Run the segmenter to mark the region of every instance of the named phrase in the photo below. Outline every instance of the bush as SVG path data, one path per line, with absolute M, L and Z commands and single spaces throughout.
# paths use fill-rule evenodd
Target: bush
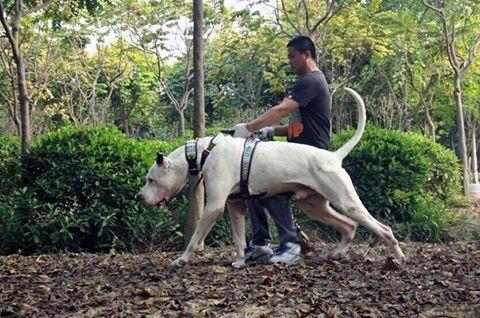
M 446 207 L 461 191 L 460 176 L 460 165 L 454 153 L 440 145 L 420 135 L 395 131 L 390 131 L 368 126 L 360 142 L 344 160 L 343 165 L 349 174 L 364 205 L 374 217 L 387 223 L 392 226 L 397 237 L 401 239 L 409 239 L 423 241 L 440 241 L 448 238 L 446 229 L 456 221 L 455 215 L 446 212 Z M 354 131 L 346 131 L 332 137 L 332 150 L 338 149 L 353 135 Z M 322 238 L 335 241 L 340 237 L 330 227 L 316 223 L 315 227 L 321 232 Z M 297 207 L 295 211 L 300 223 L 307 227 L 313 227 L 312 223 Z M 366 238 L 372 234 L 361 227 L 357 230 L 357 237 Z
M 373 127 L 368 127 L 361 141 L 344 160 L 343 165 L 351 177 L 360 197 L 367 208 L 375 217 L 386 218 L 398 222 L 410 221 L 423 210 L 422 198 L 430 197 L 442 202 L 456 194 L 460 193 L 460 165 L 454 153 L 440 145 L 418 134 L 384 130 Z M 353 132 L 344 132 L 332 138 L 332 148 L 337 149 L 342 145 L 352 136 Z M 444 210 L 440 205 L 434 205 L 438 208 Z
M 0 199 L 5 198 L 13 192 L 17 187 L 21 178 L 21 141 L 19 137 L 7 135 L 0 135 Z
M 185 190 L 166 207 L 160 208 L 144 209 L 133 199 L 144 182 L 146 173 L 153 162 L 157 151 L 161 151 L 167 154 L 184 144 L 190 137 L 177 138 L 168 142 L 162 141 L 128 139 L 119 130 L 105 127 L 66 127 L 42 137 L 34 143 L 30 152 L 23 160 L 23 174 L 18 173 L 9 185 L 22 181 L 21 185 L 0 203 L 0 253 L 10 253 L 20 250 L 26 254 L 37 252 L 68 251 L 109 251 L 118 249 L 129 250 L 145 246 L 159 246 L 163 248 L 178 248 L 183 246 L 184 219 L 188 208 L 188 203 Z M 205 241 L 208 245 L 232 240 L 228 220 L 222 217 Z M 7 157 L 12 158 L 16 144 L 12 140 Z M 20 159 L 9 159 L 19 172 Z M 11 169 L 4 173 L 12 177 Z
M 444 203 L 437 198 L 416 196 L 412 198 L 416 201 L 411 203 L 414 206 L 412 218 L 409 222 L 404 223 L 397 226 L 399 235 L 401 237 L 407 237 L 413 240 L 420 241 L 440 242 L 448 239 L 447 230 L 448 226 L 456 221 L 456 219 L 454 215 L 446 211 L 446 207 Z
M 167 225 L 170 229 L 167 233 L 174 234 L 178 228 L 160 208 L 144 209 L 133 198 L 143 184 L 146 172 L 154 160 L 155 154 L 159 149 L 169 153 L 171 145 L 164 142 L 139 142 L 127 138 L 118 130 L 104 127 L 92 128 L 77 128 L 67 127 L 41 137 L 33 146 L 32 151 L 24 158 L 23 188 L 3 204 L 1 220 L 3 249 L 11 250 L 22 249 L 24 253 L 57 251 L 58 250 L 81 251 L 108 251 L 112 249 L 129 249 L 157 238 Z M 15 230 L 15 223 L 21 228 Z
M 166 142 L 160 141 L 127 139 L 119 130 L 105 127 L 67 127 L 44 136 L 35 142 L 29 154 L 20 161 L 20 140 L 13 137 L 2 137 L 0 173 L 5 182 L 1 184 L 0 201 L 0 253 L 10 253 L 20 250 L 24 253 L 59 251 L 91 251 L 131 250 L 145 246 L 159 246 L 163 248 L 177 248 L 183 246 L 183 226 L 188 206 L 185 190 L 165 208 L 144 209 L 135 202 L 134 197 L 144 182 L 146 172 L 154 161 L 156 152 L 160 150 L 167 154 L 184 144 L 192 135 Z M 460 171 L 458 161 L 453 153 L 421 136 L 369 127 L 360 143 L 344 161 L 344 166 L 349 173 L 365 206 L 378 218 L 401 222 L 397 227 L 399 236 L 422 240 L 444 240 L 444 229 L 453 219 L 444 213 L 445 201 L 460 191 Z M 206 240 L 206 244 L 231 243 L 232 239 L 228 216 L 224 215 L 216 224 Z M 332 145 L 335 150 L 351 136 L 351 132 L 332 137 Z M 301 216 L 299 222 L 305 224 L 306 220 Z M 217 128 L 208 135 L 216 135 Z

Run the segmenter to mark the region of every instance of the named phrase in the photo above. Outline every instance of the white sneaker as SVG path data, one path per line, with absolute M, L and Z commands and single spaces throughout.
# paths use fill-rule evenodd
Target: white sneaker
M 266 262 L 273 255 L 273 251 L 270 247 L 270 244 L 268 244 L 264 246 L 248 245 L 245 249 L 245 261 L 248 263 Z
M 284 245 L 280 246 L 275 252 L 275 254 L 269 260 L 269 262 L 274 263 L 281 263 L 289 265 L 293 265 L 299 263 L 302 258 L 301 253 L 301 246 L 298 244 L 289 242 Z

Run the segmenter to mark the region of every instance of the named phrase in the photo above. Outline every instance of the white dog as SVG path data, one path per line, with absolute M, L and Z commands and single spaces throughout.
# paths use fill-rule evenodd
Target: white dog
M 352 139 L 336 151 L 332 152 L 301 144 L 280 142 L 263 142 L 259 143 L 253 156 L 248 189 L 251 195 L 263 193 L 268 196 L 286 192 L 295 192 L 294 196 L 302 209 L 314 219 L 330 225 L 337 229 L 342 235 L 341 242 L 334 251 L 332 256 L 337 258 L 343 255 L 354 235 L 357 223 L 364 226 L 386 242 L 397 259 L 406 260 L 390 228 L 373 218 L 361 202 L 347 173 L 342 167 L 342 161 L 359 141 L 364 131 L 366 117 L 364 104 L 360 96 L 353 90 L 344 88 L 356 100 L 359 113 L 359 123 L 355 134 Z M 244 217 L 245 211 L 243 200 L 228 200 L 230 194 L 239 193 L 240 173 L 240 163 L 245 139 L 219 135 L 212 140 L 215 145 L 202 168 L 205 184 L 206 202 L 205 211 L 185 251 L 179 258 L 171 263 L 175 266 L 182 265 L 188 262 L 192 254 L 207 235 L 214 223 L 223 212 L 227 202 L 229 211 L 237 256 L 233 266 L 240 267 L 244 265 L 245 231 Z M 188 165 L 185 156 L 185 149 L 183 145 L 151 167 L 147 175 L 147 182 L 137 195 L 137 199 L 146 206 L 152 206 L 166 202 L 180 191 L 187 181 Z M 211 137 L 199 139 L 197 148 L 199 153 L 209 145 Z M 346 216 L 340 214 L 331 208 L 329 202 L 342 211 Z M 200 166 L 200 157 L 196 163 Z

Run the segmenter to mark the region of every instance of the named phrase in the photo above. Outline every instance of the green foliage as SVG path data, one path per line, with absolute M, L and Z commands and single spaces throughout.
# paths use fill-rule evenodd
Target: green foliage
M 373 127 L 369 127 L 359 143 L 344 161 L 344 166 L 350 175 L 362 201 L 372 214 L 378 217 L 389 218 L 398 222 L 410 221 L 415 213 L 416 207 L 412 203 L 419 197 L 430 196 L 443 201 L 460 192 L 460 166 L 454 153 L 422 136 L 416 134 L 385 130 Z M 346 142 L 351 136 L 353 132 L 344 132 L 332 138 L 332 148 L 337 149 Z
M 188 208 L 188 202 L 185 190 L 165 208 L 144 209 L 135 202 L 134 197 L 143 184 L 145 175 L 159 150 L 167 154 L 184 144 L 185 140 L 191 138 L 191 132 L 187 132 L 187 136 L 169 141 L 138 140 L 128 139 L 118 130 L 105 127 L 85 127 L 79 128 L 65 127 L 36 141 L 30 153 L 19 163 L 19 140 L 11 137 L 2 137 L 2 173 L 11 178 L 9 187 L 2 187 L 4 196 L 0 198 L 0 253 L 8 253 L 20 250 L 24 253 L 60 251 L 108 251 L 132 249 L 155 245 L 165 248 L 180 248 L 183 244 L 183 226 Z M 445 202 L 460 191 L 459 165 L 453 153 L 421 136 L 369 127 L 360 143 L 344 161 L 344 166 L 349 173 L 365 206 L 378 218 L 385 219 L 397 229 L 399 237 L 419 240 L 438 241 L 445 238 L 445 228 L 455 219 L 445 213 Z M 232 237 L 228 217 L 226 213 L 216 224 L 206 240 L 207 245 L 231 243 Z M 340 147 L 351 135 L 351 131 L 332 137 L 333 148 Z M 213 128 L 206 132 L 213 136 L 219 128 Z M 298 220 L 304 224 L 308 223 L 302 213 Z M 337 237 L 321 227 L 323 234 Z M 10 163 L 12 168 L 5 169 Z
M 18 138 L 2 136 L 0 154 L 2 160 L 1 175 L 6 182 L 2 184 L 0 200 L 0 253 L 22 252 L 28 254 L 35 252 L 70 251 L 108 251 L 132 249 L 159 245 L 163 248 L 180 248 L 183 244 L 184 219 L 188 210 L 188 201 L 185 190 L 166 207 L 145 209 L 136 202 L 134 197 L 144 182 L 146 173 L 153 162 L 157 151 L 167 154 L 184 144 L 192 135 L 168 141 L 140 140 L 128 139 L 119 130 L 105 127 L 66 127 L 38 139 L 27 156 L 20 160 L 20 148 Z M 222 242 L 231 242 L 230 226 L 226 216 L 219 220 L 206 240 L 207 245 Z M 208 133 L 215 134 L 218 129 L 210 129 Z
M 23 187 L 6 202 L 2 203 L 1 213 L 2 241 L 3 249 L 10 250 L 22 249 L 25 253 L 63 250 L 76 251 L 106 251 L 114 249 L 130 249 L 154 239 L 162 233 L 174 234 L 177 229 L 168 218 L 172 216 L 158 208 L 144 209 L 135 202 L 135 195 L 143 184 L 145 175 L 153 161 L 156 151 L 161 150 L 168 152 L 172 147 L 164 142 L 138 142 L 127 138 L 117 130 L 104 127 L 92 128 L 86 127 L 78 128 L 66 127 L 54 133 L 47 134 L 36 142 L 32 150 L 24 159 Z
M 13 191 L 17 186 L 21 178 L 21 149 L 20 138 L 16 136 L 4 135 L 0 135 L 0 200 L 13 192 Z
M 411 198 L 413 202 L 410 203 L 414 206 L 412 218 L 409 222 L 397 225 L 399 237 L 408 237 L 413 240 L 420 241 L 425 241 L 440 242 L 448 239 L 446 230 L 455 220 L 454 214 L 447 212 L 445 205 L 441 200 L 428 196 L 424 197 L 416 196 Z

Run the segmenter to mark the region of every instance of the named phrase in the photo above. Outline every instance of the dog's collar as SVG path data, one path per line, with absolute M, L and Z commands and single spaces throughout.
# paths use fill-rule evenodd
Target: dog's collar
M 194 139 L 196 140 L 191 140 L 186 142 L 185 149 L 185 157 L 188 163 L 189 168 L 189 174 L 192 175 L 197 175 L 199 174 L 199 170 L 197 164 L 197 158 L 198 154 L 197 153 L 197 149 L 198 139 Z

